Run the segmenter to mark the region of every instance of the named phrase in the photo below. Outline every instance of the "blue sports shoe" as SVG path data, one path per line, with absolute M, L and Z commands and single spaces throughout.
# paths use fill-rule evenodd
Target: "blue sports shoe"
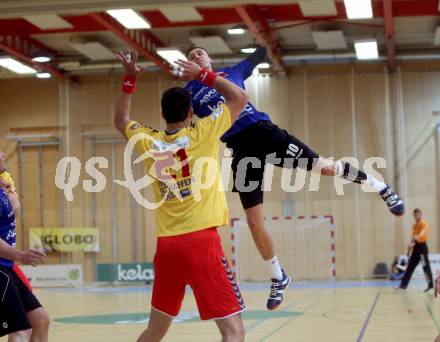
M 272 279 L 271 290 L 269 298 L 267 302 L 267 309 L 270 310 L 274 310 L 278 308 L 282 302 L 284 298 L 284 292 L 289 286 L 291 282 L 291 278 L 283 271 L 283 276 L 282 280 Z
M 397 194 L 387 185 L 388 186 L 379 193 L 382 198 L 386 203 L 388 207 L 391 212 L 392 213 L 397 216 L 402 216 L 405 212 L 405 207 L 403 202 Z

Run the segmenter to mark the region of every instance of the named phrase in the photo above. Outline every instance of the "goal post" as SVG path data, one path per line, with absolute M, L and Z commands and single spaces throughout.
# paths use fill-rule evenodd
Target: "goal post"
M 336 280 L 336 260 L 335 227 L 333 215 L 312 215 L 310 216 L 293 216 L 265 218 L 265 226 L 273 240 L 276 254 L 283 268 L 297 280 Z M 246 219 L 234 218 L 231 221 L 231 228 L 232 266 L 237 279 L 241 281 L 266 281 L 271 277 L 267 266 L 261 257 L 253 241 Z

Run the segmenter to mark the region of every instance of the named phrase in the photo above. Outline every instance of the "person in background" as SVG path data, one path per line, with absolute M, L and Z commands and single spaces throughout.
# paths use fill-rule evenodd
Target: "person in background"
M 402 256 L 397 256 L 395 257 L 391 266 L 391 269 L 389 277 L 390 277 L 390 280 L 401 280 L 406 270 L 408 263 L 408 256 L 406 255 L 400 255 Z
M 420 209 L 416 208 L 413 212 L 415 222 L 413 226 L 413 237 L 407 249 L 412 249 L 412 253 L 408 263 L 408 266 L 402 279 L 399 289 L 405 290 L 407 287 L 414 271 L 420 261 L 422 262 L 423 269 L 428 285 L 424 292 L 427 292 L 433 289 L 433 278 L 428 256 L 428 247 L 427 245 L 429 229 L 428 222 L 423 219 L 423 215 Z
M 15 260 L 26 264 L 35 266 L 44 262 L 45 256 L 44 252 L 32 249 L 28 251 L 21 251 L 15 248 L 16 240 L 16 233 L 14 197 L 9 191 L 9 186 L 2 180 L 0 180 L 0 292 L 2 295 L 0 298 L 0 336 L 9 335 L 8 341 L 12 342 L 39 341 L 44 342 L 48 341 L 48 334 L 50 321 L 47 313 L 38 300 L 28 287 L 13 270 Z
M 29 341 L 40 341 L 40 340 L 44 341 L 48 333 L 48 327 L 50 323 L 50 319 L 47 313 L 43 308 L 41 308 L 32 311 L 31 322 L 33 329 L 23 330 L 13 332 L 8 335 L 8 342 Z M 8 170 L 6 163 L 6 154 L 2 151 L 0 151 L 0 189 L 6 194 L 13 209 L 15 218 L 19 215 L 21 206 L 17 192 L 16 193 L 15 183 L 11 174 Z M 16 261 L 18 260 L 24 263 L 29 262 L 29 257 L 14 259 L 12 272 L 13 277 L 17 276 L 19 279 L 19 283 L 24 285 L 29 292 L 33 293 L 33 289 L 28 279 Z M 6 246 L 3 241 L 0 241 L 0 257 L 4 251 L 3 249 L 8 246 Z M 15 254 L 19 255 L 18 250 Z M 32 334 L 34 329 L 34 334 Z

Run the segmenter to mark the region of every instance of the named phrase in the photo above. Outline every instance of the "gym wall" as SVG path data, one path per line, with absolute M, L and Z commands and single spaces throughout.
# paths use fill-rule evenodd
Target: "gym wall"
M 335 216 L 337 249 L 337 275 L 341 278 L 357 278 L 371 275 L 377 262 L 391 262 L 394 255 L 405 253 L 404 246 L 409 242 L 413 207 L 421 207 L 431 227 L 429 246 L 432 252 L 438 252 L 440 238 L 437 227 L 439 220 L 439 142 L 436 136 L 434 111 L 440 110 L 440 76 L 438 72 L 405 68 L 395 74 L 387 74 L 381 69 L 353 70 L 348 66 L 327 68 L 311 67 L 291 70 L 290 76 L 282 78 L 253 77 L 246 82 L 252 100 L 257 107 L 270 114 L 274 122 L 287 129 L 322 155 L 336 158 L 356 156 L 362 166 L 368 157 L 384 157 L 387 161 L 387 169 L 377 169 L 391 185 L 395 186 L 406 202 L 407 214 L 402 218 L 394 218 L 376 193 L 363 193 L 357 185 L 344 185 L 345 196 L 337 196 L 332 178 L 321 178 L 319 190 L 311 192 L 304 189 L 296 193 L 285 193 L 280 190 L 280 170 L 276 170 L 272 190 L 265 194 L 265 213 L 269 216 L 284 215 L 283 208 L 293 208 L 294 215 L 330 214 Z M 86 281 L 95 280 L 95 263 L 152 261 L 155 249 L 154 212 L 142 208 L 134 202 L 126 189 L 113 183 L 112 179 L 123 180 L 123 143 L 112 126 L 112 117 L 121 82 L 121 75 L 81 75 L 79 86 L 67 85 L 56 80 L 40 80 L 28 78 L 0 80 L 0 148 L 10 156 L 8 163 L 22 197 L 23 215 L 19 220 L 18 247 L 29 248 L 28 229 L 32 227 L 100 227 L 101 252 L 97 254 L 88 253 L 52 254 L 47 262 L 84 262 Z M 139 81 L 132 105 L 132 117 L 148 126 L 163 128 L 159 103 L 161 93 L 170 86 L 179 84 L 161 75 L 147 74 Z M 81 180 L 74 192 L 74 202 L 68 204 L 54 183 L 55 169 L 60 156 L 75 156 L 82 162 Z M 91 179 L 84 171 L 85 162 L 92 156 L 101 156 L 109 159 L 109 168 L 102 171 L 107 179 L 107 189 L 95 195 L 87 193 L 82 189 L 82 180 Z M 47 139 L 36 139 L 37 144 L 24 146 L 6 139 L 6 135 L 19 136 L 52 133 L 60 138 L 58 144 L 38 146 Z M 227 193 L 231 217 L 244 217 L 237 194 Z M 222 235 L 226 251 L 230 251 L 229 230 L 224 228 Z

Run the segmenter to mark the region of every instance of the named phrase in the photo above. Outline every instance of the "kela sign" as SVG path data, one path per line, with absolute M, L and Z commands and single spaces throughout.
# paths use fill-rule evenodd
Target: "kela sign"
M 151 282 L 154 278 L 154 274 L 153 267 L 152 263 L 124 263 L 120 264 L 97 264 L 97 281 L 100 282 L 118 281 L 119 282 Z

